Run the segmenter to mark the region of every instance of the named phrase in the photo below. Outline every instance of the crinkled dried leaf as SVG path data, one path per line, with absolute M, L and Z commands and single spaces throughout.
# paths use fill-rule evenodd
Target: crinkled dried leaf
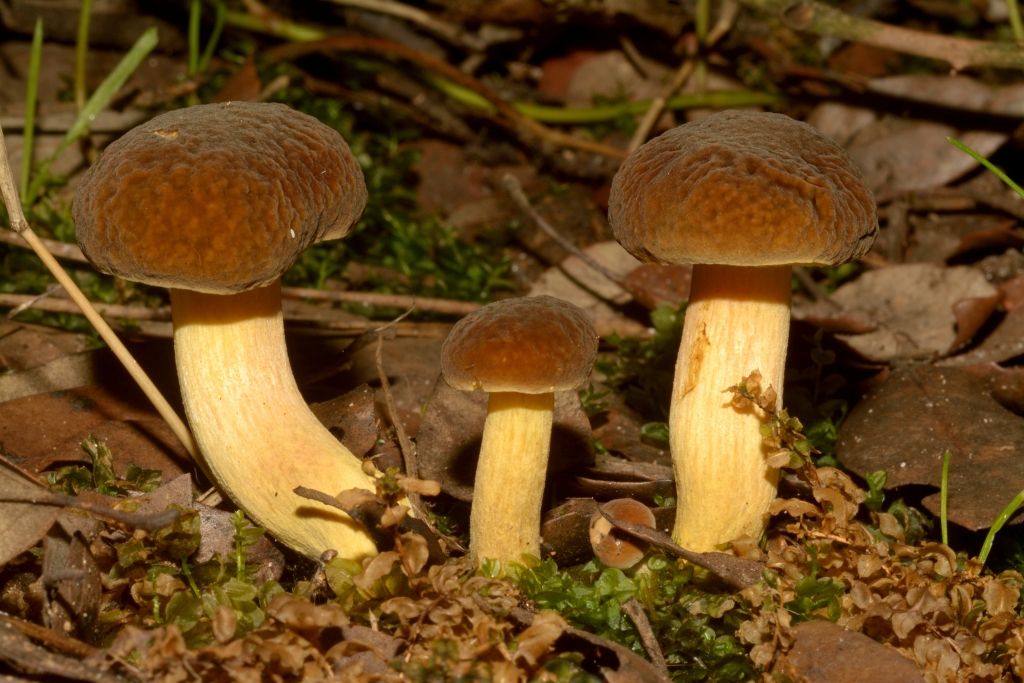
M 568 625 L 560 615 L 552 611 L 542 611 L 535 616 L 532 622 L 517 638 L 518 645 L 514 653 L 514 657 L 522 659 L 531 666 L 535 666 L 543 656 L 551 651 L 555 642 L 567 629 Z

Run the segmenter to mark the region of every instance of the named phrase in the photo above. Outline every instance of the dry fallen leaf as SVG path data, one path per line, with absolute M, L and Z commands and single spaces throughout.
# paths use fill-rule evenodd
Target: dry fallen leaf
M 993 396 L 992 389 L 984 376 L 964 369 L 918 366 L 894 371 L 887 380 L 858 402 L 842 425 L 837 453 L 844 466 L 863 477 L 880 470 L 887 472 L 886 489 L 915 484 L 931 486 L 937 492 L 924 498 L 923 505 L 938 515 L 942 454 L 947 448 L 952 454 L 949 475 L 948 519 L 971 530 L 987 529 L 1002 509 L 1024 486 L 1024 419 L 1008 410 Z
M 4 565 L 16 556 L 34 546 L 42 540 L 55 521 L 60 511 L 58 507 L 30 502 L 19 502 L 31 497 L 35 494 L 46 494 L 48 490 L 5 459 L 0 456 L 0 566 Z
M 857 279 L 840 287 L 830 298 L 838 310 L 823 303 L 794 306 L 794 318 L 827 322 L 831 318 L 853 318 L 872 322 L 874 329 L 860 334 L 841 334 L 836 337 L 870 360 L 885 362 L 906 359 L 923 359 L 943 356 L 953 351 L 966 337 L 970 338 L 987 316 L 972 316 L 973 330 L 964 326 L 965 316 L 958 317 L 956 307 L 961 302 L 978 300 L 990 312 L 995 308 L 999 294 L 980 271 L 966 266 L 947 267 L 935 264 L 921 263 L 897 265 L 865 273 Z
M 798 624 L 791 629 L 794 639 L 792 647 L 773 667 L 774 674 L 789 676 L 792 680 L 819 683 L 861 683 L 868 680 L 874 683 L 923 683 L 925 679 L 916 665 L 904 656 L 863 634 L 846 629 L 829 621 L 813 620 Z

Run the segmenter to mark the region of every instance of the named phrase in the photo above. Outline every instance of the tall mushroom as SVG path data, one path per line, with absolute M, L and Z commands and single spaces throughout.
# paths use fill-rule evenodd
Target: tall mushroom
M 361 171 L 341 135 L 316 119 L 279 104 L 235 102 L 188 107 L 157 116 L 111 144 L 84 176 L 73 207 L 78 240 L 87 257 L 101 271 L 127 279 L 171 288 L 175 357 L 186 414 L 210 474 L 228 497 L 285 545 L 313 558 L 329 548 L 354 559 L 377 552 L 368 534 L 344 513 L 293 494 L 294 487 L 303 485 L 332 494 L 351 488 L 375 488 L 362 463 L 311 414 L 293 378 L 285 347 L 279 278 L 303 250 L 316 241 L 344 237 L 363 210 L 367 195 Z
M 876 206 L 859 173 L 841 148 L 808 125 L 778 114 L 728 110 L 673 129 L 643 145 L 624 162 L 613 180 L 608 214 L 618 242 L 641 261 L 695 264 L 673 386 L 669 430 L 677 490 L 677 513 L 672 537 L 678 544 L 696 551 L 708 551 L 744 535 L 758 536 L 763 531 L 768 507 L 775 496 L 778 472 L 767 468 L 760 426 L 764 415 L 733 408 L 726 390 L 756 370 L 781 398 L 788 338 L 791 271 L 793 264 L 834 265 L 860 256 L 870 248 L 877 231 Z
M 442 375 L 454 389 L 487 391 L 489 397 L 476 474 L 470 520 L 470 556 L 479 565 L 485 560 L 521 562 L 524 555 L 540 556 L 540 521 L 553 421 L 554 392 L 574 389 L 586 380 L 596 355 L 598 338 L 586 313 L 572 304 L 546 295 L 505 300 L 489 304 L 461 319 L 450 332 L 442 347 Z

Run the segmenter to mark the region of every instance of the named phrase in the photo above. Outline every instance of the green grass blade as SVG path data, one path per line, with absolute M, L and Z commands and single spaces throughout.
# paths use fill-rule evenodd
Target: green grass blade
M 215 3 L 215 11 L 214 24 L 211 33 L 198 64 L 198 71 L 203 72 L 208 68 L 213 56 L 214 52 L 219 41 L 225 24 L 226 7 L 223 1 L 219 0 Z
M 991 551 L 995 537 L 1002 528 L 1007 522 L 1024 504 L 1024 490 L 1021 490 L 999 514 L 996 518 L 988 532 L 978 556 L 979 562 L 984 565 Z
M 77 112 L 84 108 L 86 101 L 86 67 L 91 19 L 92 0 L 83 0 L 81 6 L 76 40 L 74 82 L 74 95 Z
M 20 173 L 20 193 L 22 197 L 27 197 L 33 157 L 36 109 L 37 105 L 43 35 L 43 24 L 41 18 L 37 18 L 34 29 L 29 62 L 26 88 L 22 155 Z
M 976 161 L 994 174 L 1017 194 L 1024 198 L 1024 190 L 1020 186 L 1007 176 L 1003 170 L 993 164 L 986 158 L 962 142 L 952 137 L 946 138 L 953 146 L 969 155 Z
M 199 52 L 199 35 L 201 12 L 201 0 L 191 0 L 190 4 L 187 37 L 187 75 L 193 76 L 198 72 Z
M 106 107 L 131 75 L 158 44 L 158 35 L 156 27 L 151 27 L 140 36 L 132 47 L 108 75 L 88 100 L 62 141 L 60 146 L 53 156 L 55 158 L 75 142 L 86 134 L 93 119 Z
M 1018 43 L 1024 43 L 1024 24 L 1022 24 L 1021 16 L 1017 0 L 1006 0 L 1006 5 L 1008 12 L 1008 16 L 1014 41 Z
M 942 463 L 940 487 L 940 523 L 941 539 L 942 543 L 948 545 L 948 484 L 949 468 L 952 455 L 951 450 L 947 449 L 943 452 L 942 459 Z

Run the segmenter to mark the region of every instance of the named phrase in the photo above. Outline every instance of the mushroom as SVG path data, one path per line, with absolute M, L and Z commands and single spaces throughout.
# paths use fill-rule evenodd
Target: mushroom
M 642 502 L 629 498 L 617 498 L 604 503 L 591 516 L 589 527 L 589 539 L 596 558 L 607 567 L 622 569 L 631 568 L 643 559 L 646 545 L 633 539 L 622 533 L 608 519 L 652 528 L 656 528 L 656 521 L 653 511 Z
M 728 110 L 678 127 L 644 144 L 625 161 L 614 178 L 609 201 L 609 219 L 617 240 L 640 261 L 695 264 L 675 373 L 670 410 L 669 433 L 677 490 L 677 512 L 672 536 L 678 544 L 694 551 L 709 551 L 745 535 L 758 536 L 764 531 L 768 507 L 776 494 L 778 471 L 768 467 L 760 426 L 765 416 L 759 411 L 733 408 L 726 390 L 757 370 L 781 402 L 790 317 L 791 269 L 794 264 L 833 265 L 859 257 L 869 249 L 877 232 L 876 206 L 859 172 L 841 148 L 809 125 L 778 114 Z
M 459 320 L 449 333 L 442 347 L 442 375 L 448 384 L 458 390 L 484 390 L 489 396 L 475 479 L 470 519 L 470 557 L 479 566 L 485 560 L 522 562 L 524 555 L 540 557 L 540 520 L 553 421 L 554 392 L 574 389 L 585 381 L 596 356 L 598 338 L 587 315 L 575 305 L 546 295 L 505 300 L 489 304 Z
M 165 113 L 135 128 L 110 145 L 83 177 L 72 209 L 80 246 L 97 269 L 122 278 L 170 288 L 176 365 L 186 415 L 210 474 L 230 500 L 284 544 L 314 559 L 330 548 L 351 559 L 377 552 L 367 532 L 344 513 L 293 493 L 301 484 L 333 495 L 350 488 L 375 489 L 360 461 L 315 418 L 298 390 L 286 353 L 279 278 L 305 248 L 317 241 L 344 237 L 363 210 L 367 196 L 362 174 L 345 141 L 336 131 L 312 117 L 280 104 L 232 102 L 194 106 Z

